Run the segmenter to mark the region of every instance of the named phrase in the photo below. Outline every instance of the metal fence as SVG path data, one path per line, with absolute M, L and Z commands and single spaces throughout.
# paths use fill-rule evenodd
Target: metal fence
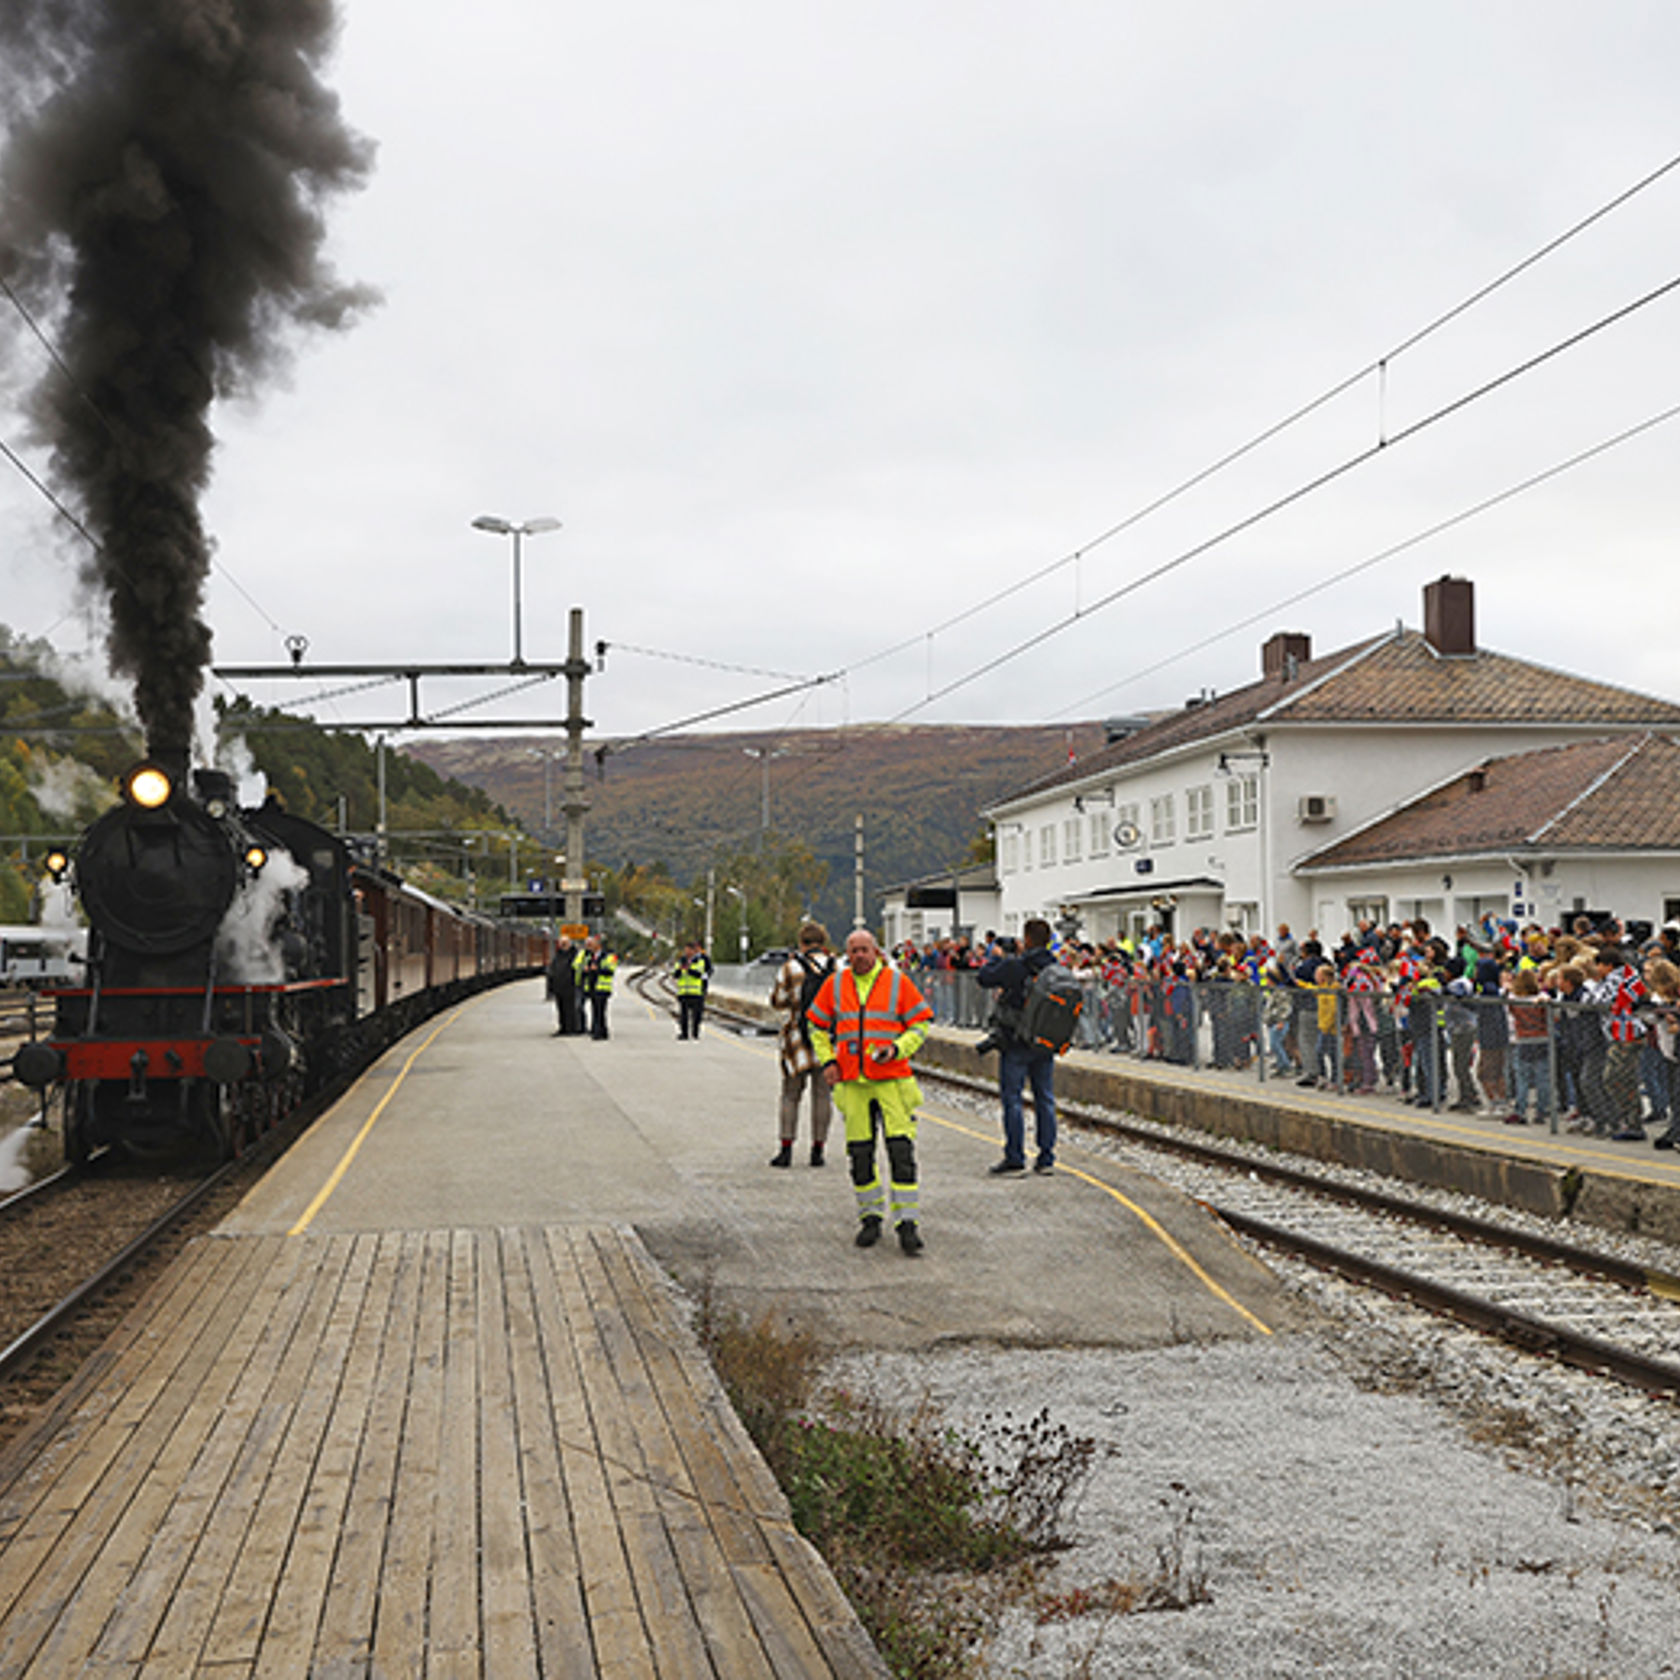
M 1230 1072 L 1260 1083 L 1286 1081 L 1356 1094 L 1387 1094 L 1417 1106 L 1457 1110 L 1614 1135 L 1651 1123 L 1675 1124 L 1680 1083 L 1663 1043 L 1675 1047 L 1669 1011 L 1641 1012 L 1641 1037 L 1625 1043 L 1612 1038 L 1607 1008 L 1550 999 L 1455 994 L 1419 987 L 1404 996 L 1348 988 L 1263 987 L 1244 981 L 1135 976 L 1114 984 L 1093 976 L 1082 981 L 1087 992 L 1074 1049 Z M 979 988 L 972 972 L 924 970 L 914 976 L 942 1026 L 984 1031 L 997 994 Z

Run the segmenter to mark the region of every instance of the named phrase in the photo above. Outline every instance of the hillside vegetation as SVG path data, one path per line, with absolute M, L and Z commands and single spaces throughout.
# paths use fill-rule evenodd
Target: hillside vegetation
M 862 726 L 843 730 L 679 736 L 587 755 L 586 849 L 592 884 L 616 907 L 671 935 L 698 931 L 707 870 L 717 883 L 719 944 L 733 946 L 741 905 L 723 894 L 725 884 L 744 889 L 752 948 L 787 942 L 806 909 L 842 929 L 852 918 L 856 820 L 863 817 L 866 914 L 875 916 L 882 888 L 975 860 L 985 806 L 1102 743 L 1099 724 L 1064 727 Z M 383 754 L 388 854 L 410 879 L 438 894 L 491 906 L 513 881 L 559 873 L 553 859 L 564 834 L 564 739 L 527 737 L 442 739 L 422 736 Z M 0 626 L 0 836 L 0 921 L 27 920 L 35 872 L 48 842 L 73 837 L 116 797 L 116 782 L 144 750 L 134 723 L 113 704 L 66 687 L 51 647 L 22 641 Z M 294 813 L 351 834 L 371 835 L 379 818 L 379 754 L 369 740 L 239 699 L 218 704 L 222 767 L 243 775 L 258 769 Z
M 887 885 L 947 869 L 970 857 L 986 805 L 1102 743 L 1100 724 L 1065 727 L 870 726 L 783 734 L 731 733 L 672 737 L 586 759 L 589 812 L 584 823 L 587 855 L 616 869 L 657 866 L 677 883 L 694 882 L 718 859 L 758 850 L 765 812 L 766 761 L 752 755 L 768 752 L 768 832 L 777 845 L 807 848 L 826 876 L 811 902 L 826 921 L 845 927 L 852 916 L 855 818 L 864 815 L 866 910 L 873 916 L 879 892 Z M 532 830 L 542 831 L 548 805 L 555 839 L 563 840 L 564 739 L 421 739 L 404 749 L 437 770 L 482 789 Z

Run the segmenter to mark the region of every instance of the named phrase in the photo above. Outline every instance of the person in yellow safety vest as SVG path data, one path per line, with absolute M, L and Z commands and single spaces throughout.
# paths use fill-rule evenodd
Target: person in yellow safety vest
M 583 989 L 588 1001 L 590 1016 L 590 1037 L 597 1040 L 608 1040 L 608 1011 L 617 961 L 616 955 L 607 950 L 601 935 L 591 934 L 586 942 L 582 974 Z
M 679 1039 L 699 1039 L 706 995 L 713 968 L 711 960 L 703 951 L 699 941 L 689 940 L 674 970 L 679 1010 Z
M 919 1189 L 915 1154 L 916 1112 L 922 1097 L 907 1060 L 924 1042 L 933 1017 L 931 1008 L 908 976 L 886 962 L 872 933 L 857 928 L 846 939 L 844 964 L 828 976 L 807 1011 L 811 1043 L 823 1076 L 844 1119 L 851 1173 L 860 1219 L 856 1246 L 870 1248 L 880 1240 L 888 1200 L 879 1175 L 875 1135 L 883 1132 L 890 1171 L 891 1209 L 901 1248 L 906 1255 L 918 1255 L 925 1245 L 919 1229 Z

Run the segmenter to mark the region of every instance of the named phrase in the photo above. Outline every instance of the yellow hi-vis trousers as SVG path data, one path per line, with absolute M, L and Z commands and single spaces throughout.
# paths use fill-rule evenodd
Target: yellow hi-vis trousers
M 837 1083 L 831 1095 L 844 1120 L 851 1174 L 860 1219 L 881 1218 L 887 1213 L 887 1194 L 880 1178 L 875 1138 L 878 1131 L 884 1136 L 889 1166 L 892 1222 L 895 1226 L 918 1221 L 919 1191 L 915 1154 L 916 1112 L 923 1098 L 914 1077 L 884 1081 L 859 1080 Z

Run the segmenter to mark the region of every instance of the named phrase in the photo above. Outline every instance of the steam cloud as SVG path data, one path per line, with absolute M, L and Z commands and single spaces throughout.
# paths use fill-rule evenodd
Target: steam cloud
M 0 171 L 0 274 L 49 323 L 69 374 L 54 368 L 31 393 L 29 417 L 51 449 L 53 474 L 102 548 L 87 573 L 109 598 L 111 667 L 131 680 L 150 752 L 184 766 L 191 748 L 193 704 L 209 664 L 211 632 L 200 616 L 211 551 L 198 506 L 211 470 L 210 408 L 215 397 L 247 392 L 284 363 L 289 326 L 343 327 L 377 294 L 338 281 L 322 258 L 325 199 L 365 183 L 374 149 L 343 123 L 337 99 L 316 76 L 336 36 L 335 0 L 4 0 L 0 10 L 1 116 L 7 139 Z

